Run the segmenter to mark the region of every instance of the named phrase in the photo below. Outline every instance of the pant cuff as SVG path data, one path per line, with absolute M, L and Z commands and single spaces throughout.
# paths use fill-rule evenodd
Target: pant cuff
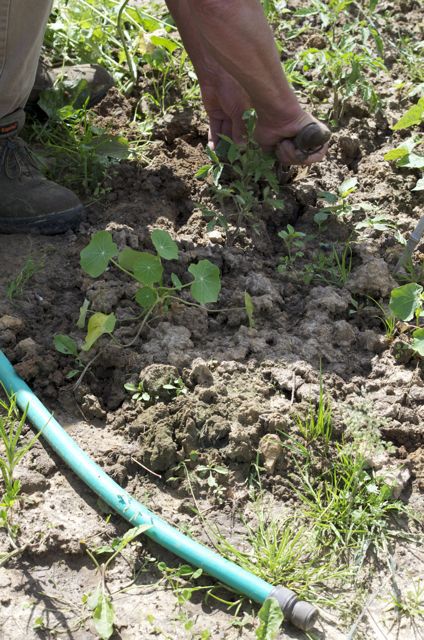
M 12 113 L 0 118 L 0 139 L 11 137 L 18 134 L 23 127 L 25 122 L 25 113 L 23 109 L 18 109 Z

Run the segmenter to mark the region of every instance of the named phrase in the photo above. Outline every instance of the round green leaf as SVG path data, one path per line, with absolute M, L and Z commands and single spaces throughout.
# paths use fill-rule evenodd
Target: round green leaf
M 112 313 L 108 315 L 99 312 L 92 315 L 89 320 L 85 342 L 82 348 L 84 351 L 88 351 L 100 337 L 101 335 L 113 332 L 116 324 L 116 316 Z
M 172 260 L 178 258 L 178 247 L 176 243 L 167 231 L 157 229 L 152 232 L 151 236 L 152 242 L 159 256 L 167 260 Z
M 415 312 L 421 305 L 421 295 L 423 291 L 423 287 L 416 283 L 409 283 L 392 290 L 389 306 L 394 315 L 399 319 L 407 322 L 413 319 Z
M 118 261 L 120 266 L 124 269 L 133 272 L 139 258 L 143 255 L 142 252 L 137 251 L 130 248 L 125 248 L 119 255 Z
M 81 251 L 80 260 L 81 268 L 88 274 L 93 277 L 99 277 L 107 268 L 111 258 L 118 256 L 118 249 L 116 245 L 113 241 L 110 233 L 106 231 L 99 231 L 93 235 L 89 244 Z
M 142 307 L 146 309 L 149 309 L 154 306 L 158 299 L 157 293 L 153 289 L 149 287 L 144 287 L 139 289 L 136 293 L 135 298 L 136 302 Z
M 205 304 L 215 302 L 217 301 L 221 288 L 220 272 L 218 267 L 207 260 L 202 260 L 197 264 L 191 264 L 188 270 L 194 277 L 194 281 L 191 286 L 190 289 L 192 296 L 195 300 L 201 304 Z
M 147 286 L 162 282 L 163 268 L 160 257 L 147 253 L 141 253 L 140 256 L 134 264 L 133 272 L 136 279 L 141 283 Z
M 411 345 L 413 350 L 419 354 L 420 356 L 424 357 L 424 328 L 420 328 L 416 330 L 415 330 L 413 334 L 413 340 Z

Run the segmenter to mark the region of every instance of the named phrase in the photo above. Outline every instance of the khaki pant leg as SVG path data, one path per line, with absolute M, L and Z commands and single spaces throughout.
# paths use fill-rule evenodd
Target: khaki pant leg
M 51 8 L 52 0 L 0 0 L 0 118 L 24 107 L 33 86 L 46 25 Z

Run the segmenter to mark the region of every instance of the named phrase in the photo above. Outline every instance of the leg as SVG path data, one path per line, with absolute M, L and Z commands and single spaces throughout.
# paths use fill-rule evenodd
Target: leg
M 51 8 L 52 0 L 0 0 L 0 119 L 24 107 L 33 86 L 35 77 L 46 25 Z
M 45 233 L 56 233 L 65 231 L 79 222 L 83 212 L 83 207 L 76 195 L 69 190 L 48 180 L 41 174 L 25 144 L 17 135 L 25 120 L 24 107 L 33 85 L 35 77 L 46 24 L 51 6 L 51 0 L 0 0 L 0 201 L 0 233 L 39 231 Z

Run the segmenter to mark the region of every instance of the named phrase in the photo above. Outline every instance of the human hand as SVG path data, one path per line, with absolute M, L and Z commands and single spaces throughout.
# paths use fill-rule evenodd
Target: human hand
M 271 124 L 267 120 L 259 119 L 255 132 L 256 139 L 265 150 L 274 150 L 278 159 L 282 165 L 303 165 L 307 166 L 323 160 L 328 150 L 328 141 L 331 135 L 330 130 L 310 114 L 299 107 L 299 111 L 290 118 L 284 117 Z
M 241 144 L 245 141 L 246 131 L 243 115 L 246 110 L 252 107 L 250 98 L 238 82 L 222 68 L 216 65 L 213 71 L 200 81 L 203 103 L 210 119 L 209 134 L 209 146 L 214 150 L 220 139 L 220 133 L 228 136 L 237 144 Z M 308 165 L 322 161 L 328 150 L 327 141 L 319 148 L 311 147 L 301 149 L 296 146 L 295 137 L 309 125 L 316 124 L 322 132 L 321 137 L 324 141 L 330 137 L 330 132 L 327 127 L 311 115 L 299 107 L 289 115 L 283 112 L 272 120 L 263 117 L 259 117 L 255 131 L 255 138 L 264 150 L 274 152 L 282 165 Z
M 215 149 L 220 140 L 220 133 L 228 136 L 237 144 L 243 144 L 246 131 L 242 114 L 251 107 L 250 98 L 238 82 L 229 74 L 219 67 L 204 80 L 200 80 L 200 85 L 203 103 L 209 118 L 209 130 L 208 143 L 211 148 Z

